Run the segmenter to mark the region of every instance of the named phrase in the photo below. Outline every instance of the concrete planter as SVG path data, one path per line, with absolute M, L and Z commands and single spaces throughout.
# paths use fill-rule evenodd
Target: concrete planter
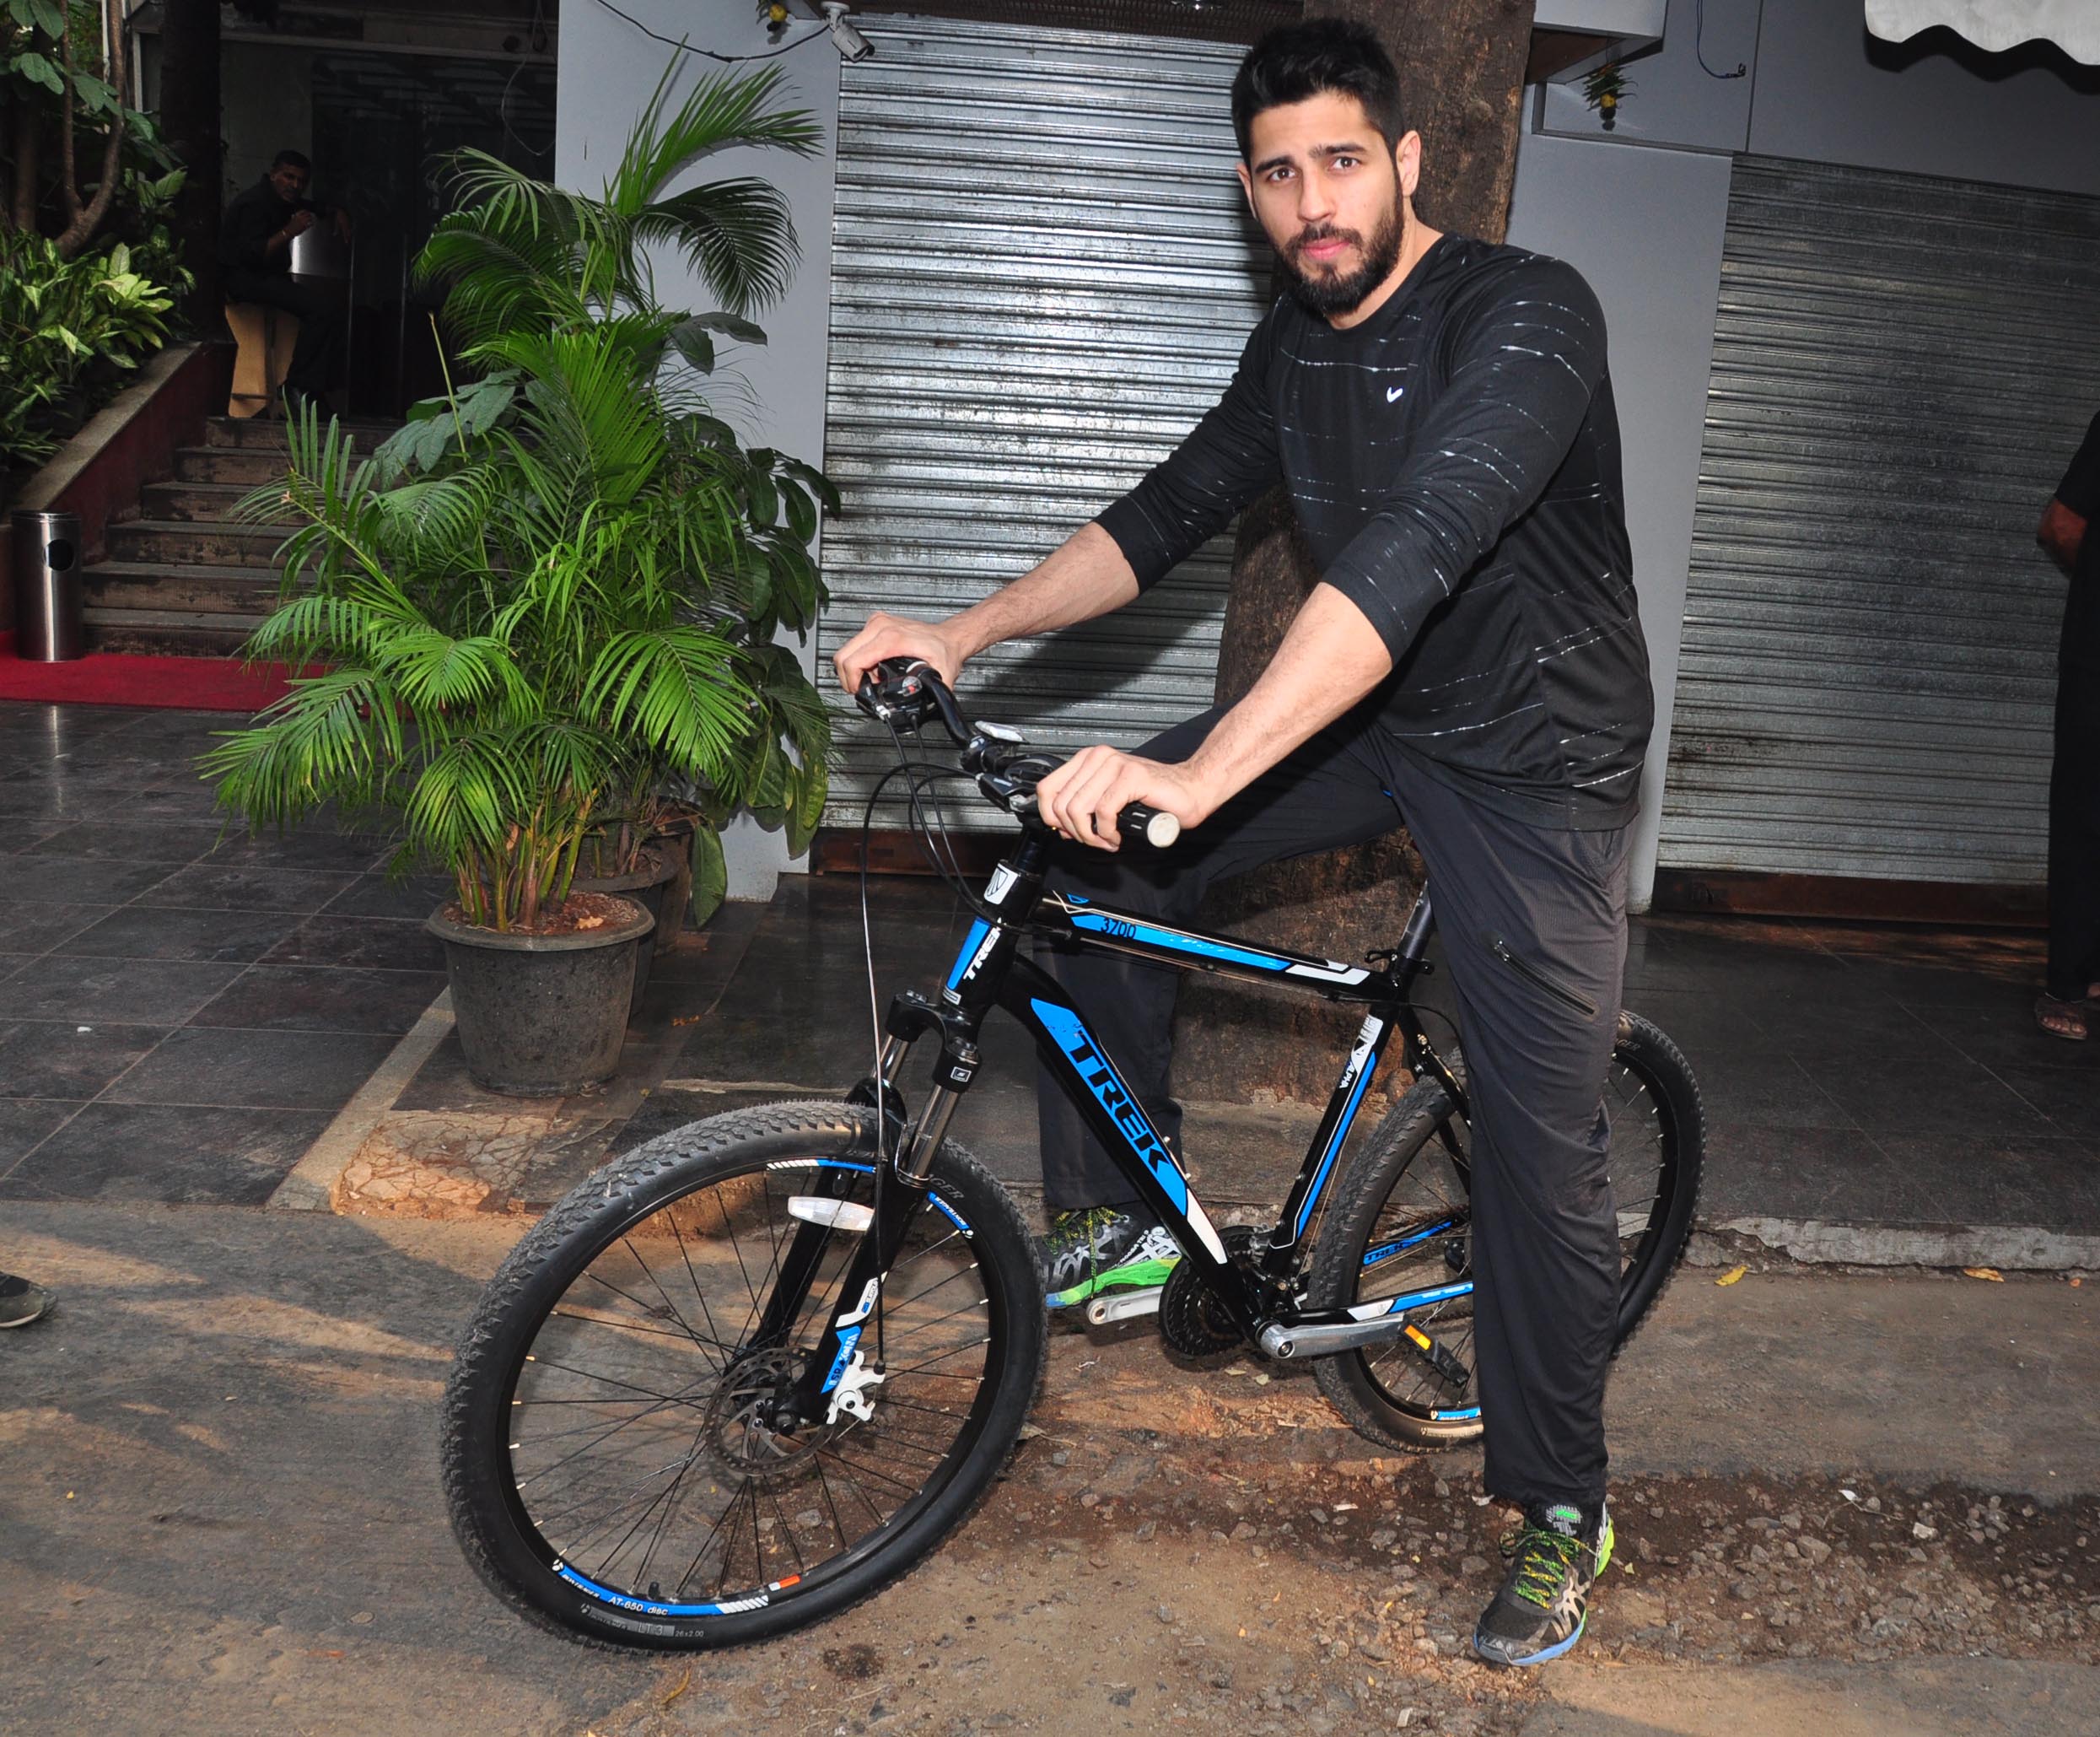
M 675 904 L 667 909 L 666 895 L 678 877 L 680 866 L 676 853 L 655 845 L 645 846 L 642 867 L 627 875 L 603 877 L 577 876 L 572 882 L 573 891 L 622 894 L 630 897 L 649 912 L 654 926 L 643 938 L 635 955 L 634 975 L 628 1016 L 630 1020 L 638 1014 L 650 974 L 654 956 L 658 946 L 670 947 L 676 940 L 678 912 Z
M 509 1095 L 555 1098 L 606 1079 L 617 1069 L 633 990 L 636 947 L 654 929 L 655 919 L 634 899 L 622 899 L 632 918 L 601 931 L 543 936 L 502 932 L 433 915 L 425 927 L 444 944 L 454 1012 L 468 1071 L 485 1088 Z

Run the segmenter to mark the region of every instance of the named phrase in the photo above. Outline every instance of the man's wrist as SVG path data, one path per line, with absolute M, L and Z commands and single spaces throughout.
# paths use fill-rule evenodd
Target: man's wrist
M 1183 782 L 1202 806 L 1201 819 L 1215 812 L 1236 792 L 1236 789 L 1225 789 L 1214 766 L 1206 760 L 1200 747 L 1195 754 L 1176 769 Z
M 958 669 L 986 647 L 968 623 L 967 618 L 972 612 L 965 610 L 937 624 L 935 630 L 944 640 Z

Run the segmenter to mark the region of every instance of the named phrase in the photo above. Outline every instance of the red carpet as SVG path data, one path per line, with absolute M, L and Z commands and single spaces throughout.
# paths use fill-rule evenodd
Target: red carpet
M 52 663 L 28 661 L 0 652 L 0 699 L 254 713 L 288 693 L 291 670 L 282 665 L 244 666 L 232 659 L 90 653 L 78 660 Z

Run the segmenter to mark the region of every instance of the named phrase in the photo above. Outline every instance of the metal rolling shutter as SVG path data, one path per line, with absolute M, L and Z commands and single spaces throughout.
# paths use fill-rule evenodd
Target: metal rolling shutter
M 1734 170 L 1660 846 L 1661 866 L 1972 884 L 2037 882 L 2043 873 L 2052 695 L 2065 582 L 2034 546 L 2034 527 L 2100 398 L 2100 200 L 1836 167 L 1743 157 Z
M 1266 248 L 1257 252 L 1236 177 L 1228 89 L 1243 49 L 1230 45 L 922 19 L 864 19 L 876 57 L 842 69 L 826 461 L 847 509 L 825 531 L 822 564 L 833 597 L 818 639 L 825 659 L 877 607 L 938 618 L 1022 573 L 1163 457 L 1218 396 L 1265 304 Z M 1126 611 L 1048 639 L 999 648 L 972 665 L 965 694 L 972 709 L 1061 749 L 1101 739 L 1128 746 L 1209 704 L 1230 552 L 1220 537 Z M 839 701 L 840 758 L 827 821 L 856 823 L 873 779 L 894 762 L 887 738 Z M 947 804 L 950 825 L 1007 826 L 1004 818 L 973 799 Z

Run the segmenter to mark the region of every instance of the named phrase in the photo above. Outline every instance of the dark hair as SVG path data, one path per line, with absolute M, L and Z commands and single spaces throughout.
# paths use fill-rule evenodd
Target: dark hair
M 1259 113 L 1331 92 L 1354 96 L 1390 149 L 1405 135 L 1397 68 L 1374 33 L 1362 24 L 1338 19 L 1319 19 L 1278 27 L 1266 34 L 1249 50 L 1235 78 L 1231 94 L 1232 119 L 1243 160 L 1250 160 L 1251 124 Z
M 311 173 L 311 163 L 306 155 L 294 149 L 287 148 L 279 151 L 273 159 L 271 166 L 272 172 L 282 167 L 289 166 L 308 174 Z

